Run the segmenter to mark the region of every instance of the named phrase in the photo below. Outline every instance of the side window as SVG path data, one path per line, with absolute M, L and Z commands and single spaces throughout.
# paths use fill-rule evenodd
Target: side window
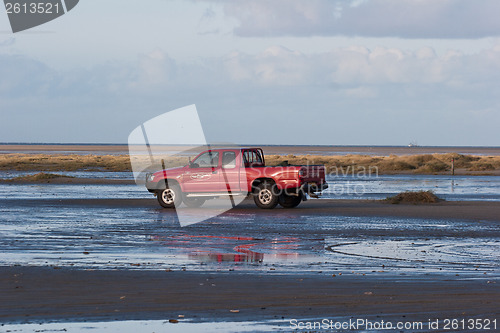
M 208 151 L 199 156 L 196 160 L 194 160 L 192 164 L 196 167 L 217 167 L 218 165 L 219 153 L 217 152 Z
M 260 152 L 257 151 L 256 153 L 254 150 L 253 154 L 255 155 L 255 162 L 261 163 L 263 162 L 262 159 Z
M 243 156 L 244 158 L 245 165 L 247 165 L 255 163 L 261 164 L 262 163 L 262 159 L 260 155 L 260 153 L 256 153 L 255 151 L 245 151 Z
M 245 164 L 246 165 L 250 164 L 252 161 L 251 156 L 251 152 L 249 151 L 245 151 L 243 155 Z
M 236 153 L 231 151 L 227 151 L 223 153 L 222 162 L 222 168 L 227 168 L 227 169 L 236 167 Z

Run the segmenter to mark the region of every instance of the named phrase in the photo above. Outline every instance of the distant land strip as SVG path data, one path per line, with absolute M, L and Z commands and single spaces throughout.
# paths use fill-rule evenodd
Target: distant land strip
M 447 153 L 443 154 L 389 155 L 388 156 L 356 155 L 318 155 L 306 154 L 296 155 L 292 154 L 282 155 L 266 155 L 266 165 L 307 165 L 318 164 L 325 165 L 329 174 L 363 176 L 381 174 L 396 174 L 400 173 L 413 174 L 449 174 L 452 169 L 452 161 L 455 174 L 480 175 L 500 175 L 500 156 L 466 155 L 455 153 Z M 0 155 L 0 171 L 44 171 L 48 172 L 69 171 L 83 171 L 128 172 L 132 171 L 129 154 L 112 155 L 77 154 L 71 153 L 66 154 L 56 153 L 45 154 L 27 153 L 5 153 Z M 166 167 L 185 166 L 188 162 L 188 156 L 171 156 L 165 159 Z M 147 156 L 133 156 L 138 159 L 147 159 Z

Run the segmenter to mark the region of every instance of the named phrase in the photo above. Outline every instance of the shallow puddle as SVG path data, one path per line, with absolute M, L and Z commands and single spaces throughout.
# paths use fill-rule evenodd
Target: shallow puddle
M 430 190 L 443 199 L 455 201 L 500 201 L 500 176 L 461 176 L 439 175 L 381 175 L 357 176 L 340 174 L 339 176 L 327 176 L 329 187 L 323 194 L 321 198 L 332 199 L 383 199 L 401 192 L 410 191 Z M 125 199 L 150 198 L 154 197 L 143 187 L 135 185 L 109 185 L 105 184 L 93 185 L 69 184 L 26 184 L 0 183 L 0 198 L 22 199 L 65 198 L 91 199 L 100 198 L 121 198 Z M 74 177 L 85 178 L 133 180 L 131 172 L 56 172 L 60 174 Z M 0 171 L 0 178 L 6 179 L 33 174 L 37 172 L 11 171 Z
M 5 332 L 41 333 L 58 332 L 86 332 L 91 333 L 95 332 L 124 333 L 134 333 L 139 332 L 143 333 L 154 332 L 184 333 L 215 332 L 260 332 L 281 331 L 285 330 L 282 323 L 279 327 L 276 322 L 220 322 L 198 323 L 183 321 L 180 319 L 178 323 L 172 323 L 167 320 L 141 321 L 94 322 L 68 323 L 14 324 L 4 325 L 0 327 L 0 331 Z
M 363 176 L 344 175 L 340 174 L 339 176 L 328 176 L 327 181 L 331 187 L 323 194 L 323 198 L 351 199 L 383 199 L 401 192 L 408 191 L 432 191 L 438 196 L 447 200 L 458 201 L 500 201 L 500 176 L 462 176 L 440 175 L 377 175 L 375 174 Z

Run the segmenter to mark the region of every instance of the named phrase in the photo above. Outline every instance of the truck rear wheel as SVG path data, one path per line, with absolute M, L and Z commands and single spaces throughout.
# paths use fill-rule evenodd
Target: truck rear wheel
M 167 185 L 167 188 L 163 190 L 158 191 L 157 194 L 157 199 L 160 205 L 165 208 L 174 208 L 180 205 L 182 201 L 182 195 L 180 187 L 177 185 L 170 185 L 172 186 Z
M 302 192 L 299 192 L 298 196 L 289 195 L 285 193 L 282 193 L 279 198 L 279 203 L 282 207 L 287 208 L 292 208 L 296 207 L 301 203 L 303 196 L 302 197 Z
M 257 188 L 256 192 L 254 194 L 254 201 L 256 205 L 260 208 L 265 209 L 271 209 L 275 208 L 278 203 L 279 197 L 276 193 L 276 185 L 267 182 L 260 184 Z

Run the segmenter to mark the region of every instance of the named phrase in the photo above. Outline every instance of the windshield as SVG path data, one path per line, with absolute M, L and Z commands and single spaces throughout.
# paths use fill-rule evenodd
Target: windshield
M 216 152 L 209 151 L 202 154 L 192 162 L 192 167 L 212 167 L 214 168 L 218 166 L 219 154 L 220 153 Z

